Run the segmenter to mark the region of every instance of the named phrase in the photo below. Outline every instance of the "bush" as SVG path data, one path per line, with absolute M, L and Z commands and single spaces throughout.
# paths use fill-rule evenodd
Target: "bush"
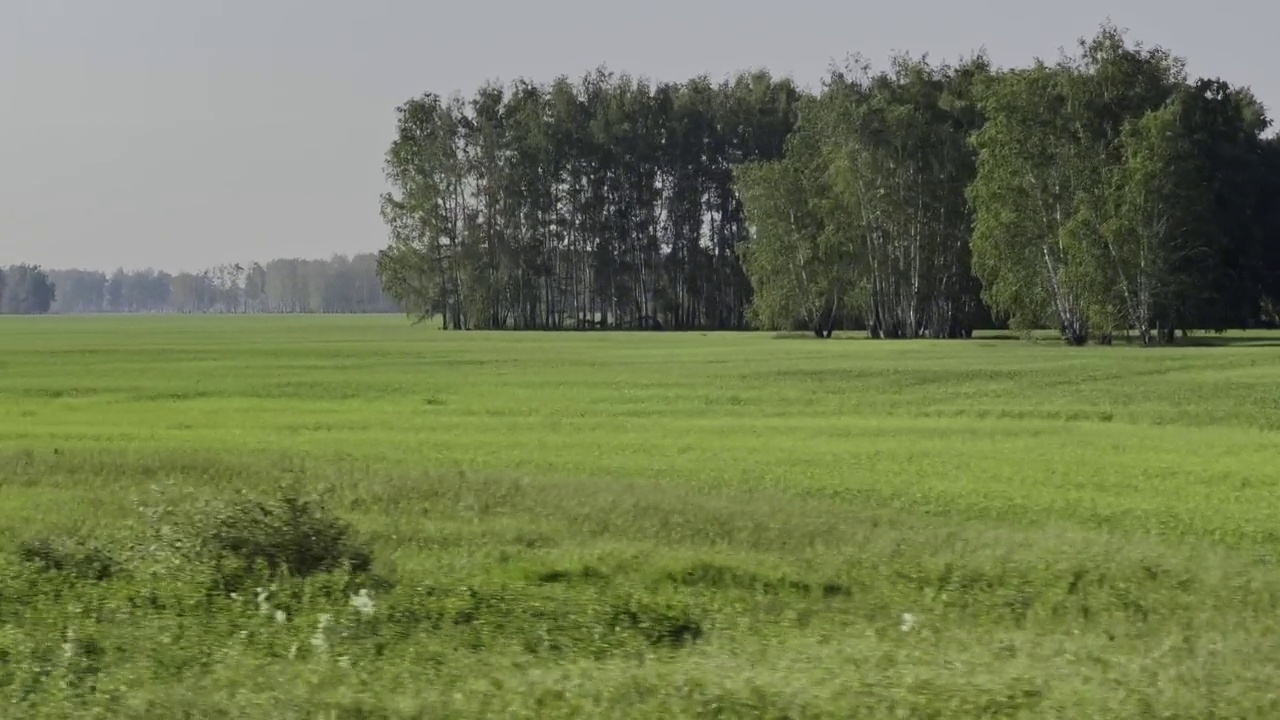
M 694 615 L 692 609 L 678 605 L 666 606 L 638 597 L 633 597 L 612 607 L 612 624 L 620 629 L 625 628 L 638 632 L 653 646 L 683 647 L 696 642 L 703 637 L 704 631 L 702 624 Z
M 350 525 L 340 518 L 330 514 L 317 504 L 291 495 L 286 495 L 273 502 L 244 500 L 216 513 L 211 519 L 204 540 L 205 547 L 218 555 L 236 558 L 249 567 L 264 565 L 272 575 L 285 574 L 301 578 L 345 568 L 356 574 L 370 572 L 372 564 L 372 552 L 355 539 Z
M 82 579 L 102 582 L 111 579 L 119 569 L 119 565 L 113 556 L 97 546 L 81 547 L 76 543 L 56 541 L 48 538 L 39 538 L 23 542 L 18 549 L 18 556 L 22 561 L 38 566 L 47 571 L 67 573 Z

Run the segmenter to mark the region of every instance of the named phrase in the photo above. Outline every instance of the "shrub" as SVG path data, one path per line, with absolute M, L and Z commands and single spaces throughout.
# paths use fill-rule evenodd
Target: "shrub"
M 102 582 L 111 579 L 119 569 L 119 564 L 111 554 L 96 546 L 83 547 L 71 542 L 61 542 L 48 538 L 39 538 L 23 542 L 18 549 L 18 556 L 22 561 L 38 566 L 47 571 L 67 573 L 82 579 Z
M 700 640 L 704 633 L 703 625 L 695 616 L 691 608 L 678 605 L 667 606 L 638 597 L 634 597 L 622 602 L 615 603 L 612 609 L 612 624 L 620 629 L 626 628 L 637 632 L 654 646 L 683 647 Z
M 234 557 L 250 567 L 264 565 L 271 574 L 286 574 L 300 578 L 345 568 L 354 573 L 367 573 L 372 567 L 372 552 L 355 539 L 350 525 L 340 518 L 330 514 L 317 504 L 290 494 L 271 502 L 244 500 L 214 514 L 205 533 L 204 546 L 218 555 Z

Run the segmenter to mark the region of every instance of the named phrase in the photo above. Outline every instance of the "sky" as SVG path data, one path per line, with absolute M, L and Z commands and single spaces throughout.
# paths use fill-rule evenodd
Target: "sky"
M 1075 0 L 1068 2 L 922 0 L 872 3 L 828 0 L 473 0 L 455 3 L 391 0 L 0 0 L 0 266 L 26 261 L 56 268 L 197 270 L 214 264 L 374 251 L 387 242 L 378 211 L 384 154 L 393 136 L 396 105 L 423 92 L 469 93 L 488 79 L 550 81 L 563 73 L 575 78 L 600 65 L 658 80 L 681 80 L 708 72 L 714 79 L 761 66 L 815 88 L 831 63 L 857 52 L 880 64 L 895 50 L 951 61 L 983 47 L 999 66 L 1022 65 L 1092 34 L 1108 19 L 1148 45 L 1159 44 L 1186 58 L 1192 75 L 1216 76 L 1252 88 L 1264 103 L 1280 110 L 1280 45 L 1273 42 L 1280 6 L 1259 0 L 1219 0 L 1213 4 L 1148 0 Z

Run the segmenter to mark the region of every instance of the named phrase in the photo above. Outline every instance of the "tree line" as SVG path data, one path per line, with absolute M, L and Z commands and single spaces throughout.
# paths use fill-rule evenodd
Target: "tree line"
M 382 209 L 393 243 L 379 255 L 379 269 L 388 292 L 419 317 L 438 316 L 450 328 L 559 328 L 657 323 L 671 327 L 745 328 L 752 290 L 736 251 L 747 235 L 741 203 L 734 189 L 733 170 L 746 161 L 780 158 L 795 120 L 799 92 L 791 82 L 757 71 L 717 85 L 702 77 L 682 84 L 656 83 L 598 70 L 576 84 L 563 77 L 547 87 L 519 80 L 509 88 L 487 84 L 470 100 L 426 94 L 398 109 L 398 131 L 387 157 L 387 172 L 396 192 L 383 196 Z
M 1183 59 L 1162 48 L 1133 43 L 1108 24 L 1055 61 L 997 70 L 981 52 L 952 64 L 899 54 L 881 71 L 857 57 L 833 69 L 817 93 L 757 70 L 715 85 L 704 77 L 681 83 L 656 83 L 598 70 L 575 82 L 487 84 L 470 99 L 424 94 L 397 108 L 397 133 L 385 159 L 392 190 L 381 199 L 391 243 L 377 256 L 378 273 L 389 295 L 419 319 L 437 315 L 448 328 L 630 327 L 807 329 L 826 337 L 835 329 L 863 329 L 874 338 L 963 337 L 982 327 L 1053 328 L 1074 345 L 1130 334 L 1144 342 L 1171 342 L 1177 330 L 1250 327 L 1276 320 L 1275 301 L 1280 295 L 1280 142 L 1265 135 L 1271 122 L 1252 92 L 1219 79 L 1189 78 Z
M 339 255 L 326 260 L 279 259 L 263 264 L 224 264 L 198 272 L 171 273 L 149 269 L 130 271 L 48 270 L 25 265 L 7 270 L 0 282 L 0 313 L 20 314 L 59 313 L 373 313 L 401 312 L 401 307 L 383 291 L 377 273 L 377 259 L 375 254 L 358 254 L 350 257 Z

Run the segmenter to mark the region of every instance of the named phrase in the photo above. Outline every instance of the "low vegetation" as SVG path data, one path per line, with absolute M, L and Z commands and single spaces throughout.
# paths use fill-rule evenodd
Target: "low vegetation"
M 780 341 L 769 335 L 447 333 L 407 327 L 401 317 L 0 318 L 0 702 L 9 718 L 837 717 L 882 718 L 1276 717 L 1275 677 L 1280 670 L 1280 516 L 1273 465 L 1280 404 L 1274 334 L 1230 334 L 1190 348 L 1084 347 L 981 336 L 970 342 Z

